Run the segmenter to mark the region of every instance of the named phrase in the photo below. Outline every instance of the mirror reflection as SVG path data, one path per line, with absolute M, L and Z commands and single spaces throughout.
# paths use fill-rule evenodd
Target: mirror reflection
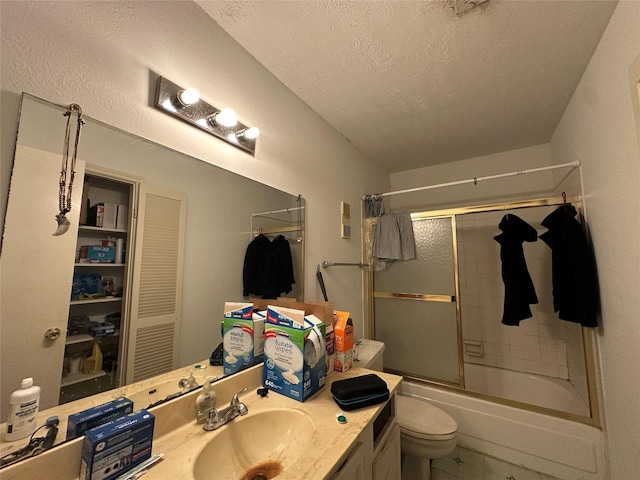
M 2 328 L 2 389 L 10 392 L 25 377 L 32 377 L 42 389 L 40 410 L 169 372 L 183 366 L 184 386 L 171 377 L 156 393 L 161 399 L 202 384 L 207 375 L 220 376 L 223 369 L 210 366 L 209 358 L 221 341 L 221 323 L 225 301 L 247 301 L 246 292 L 258 296 L 261 292 L 247 291 L 243 277 L 247 247 L 257 235 L 288 243 L 295 283 L 277 294 L 303 300 L 304 201 L 300 196 L 286 193 L 106 125 L 86 116 L 80 140 L 69 231 L 55 237 L 59 176 L 65 126 L 64 108 L 24 93 L 3 244 L 3 275 L 12 275 L 11 287 L 3 283 L 3 312 L 21 318 Z M 50 328 L 62 331 L 57 340 L 42 336 Z

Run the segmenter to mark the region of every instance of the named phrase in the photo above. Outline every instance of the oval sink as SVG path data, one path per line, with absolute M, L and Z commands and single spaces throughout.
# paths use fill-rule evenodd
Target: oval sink
M 215 478 L 230 480 L 269 480 L 293 465 L 310 447 L 316 426 L 307 414 L 299 410 L 283 409 L 274 409 L 253 414 L 250 411 L 246 417 L 238 417 L 215 432 L 213 437 L 198 455 L 194 465 L 194 480 L 208 480 Z

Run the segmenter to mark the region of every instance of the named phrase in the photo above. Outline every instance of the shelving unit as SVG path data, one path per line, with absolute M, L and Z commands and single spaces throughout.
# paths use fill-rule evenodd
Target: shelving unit
M 69 318 L 83 317 L 92 321 L 102 322 L 107 315 L 120 313 L 120 322 L 116 327 L 116 334 L 100 337 L 94 337 L 89 333 L 83 333 L 67 336 L 65 342 L 65 357 L 89 357 L 94 342 L 98 342 L 103 354 L 103 361 L 109 356 L 111 373 L 105 367 L 95 374 L 84 374 L 81 366 L 80 372 L 70 373 L 63 365 L 61 378 L 60 403 L 64 403 L 91 395 L 119 385 L 119 373 L 116 369 L 121 360 L 123 348 L 120 330 L 127 327 L 127 321 L 125 317 L 126 287 L 128 270 L 127 255 L 123 253 L 120 258 L 113 259 L 113 263 L 94 263 L 80 260 L 80 251 L 82 246 L 106 246 L 103 242 L 114 242 L 120 238 L 126 250 L 129 246 L 131 238 L 129 229 L 132 223 L 128 216 L 133 211 L 132 198 L 134 198 L 132 184 L 108 172 L 94 171 L 88 168 L 84 178 L 83 195 L 83 208 L 78 232 L 74 270 L 74 275 L 95 274 L 100 276 L 100 284 L 105 277 L 112 278 L 115 287 L 122 292 L 122 296 L 103 296 L 69 300 Z M 123 222 L 128 228 L 107 228 L 83 224 L 93 216 L 87 213 L 95 204 L 101 204 L 115 206 L 115 212 L 126 211 L 127 219 L 117 219 L 118 223 Z M 88 295 L 94 295 L 94 291 L 88 290 Z M 104 294 L 99 290 L 98 295 Z

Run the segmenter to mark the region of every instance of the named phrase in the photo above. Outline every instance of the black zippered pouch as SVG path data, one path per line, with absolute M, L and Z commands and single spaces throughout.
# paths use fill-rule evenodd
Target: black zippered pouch
M 353 410 L 382 403 L 389 399 L 389 391 L 386 382 L 374 374 L 368 374 L 334 382 L 331 386 L 331 391 L 334 400 L 340 408 L 346 411 Z

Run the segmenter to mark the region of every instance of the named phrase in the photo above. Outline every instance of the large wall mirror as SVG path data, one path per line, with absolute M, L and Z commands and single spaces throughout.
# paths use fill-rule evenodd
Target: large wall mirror
M 65 108 L 24 93 L 4 232 L 2 282 L 2 392 L 5 398 L 26 376 L 42 387 L 42 408 L 47 408 L 159 374 L 158 364 L 182 367 L 206 362 L 221 340 L 221 324 L 225 301 L 249 301 L 243 292 L 243 269 L 247 247 L 260 234 L 272 241 L 282 235 L 289 245 L 295 282 L 289 292 L 283 291 L 279 295 L 303 300 L 304 260 L 304 201 L 300 195 L 286 193 L 112 127 L 85 116 L 78 151 L 78 173 L 75 180 L 70 230 L 55 237 L 58 189 L 66 121 Z M 162 201 L 153 209 L 135 202 L 146 191 L 176 193 L 181 200 L 180 277 L 166 280 L 174 283 L 180 300 L 172 319 L 176 324 L 165 353 L 158 351 L 159 328 L 143 319 L 137 334 L 128 333 L 124 317 L 144 308 L 129 301 L 123 306 L 121 301 L 85 303 L 71 295 L 72 276 L 91 271 L 115 280 L 115 287 L 136 284 L 133 295 L 142 295 L 137 269 L 143 260 L 129 227 L 144 231 L 144 244 L 162 243 L 172 234 L 160 229 L 154 232 L 147 226 L 154 214 L 162 220 L 172 214 Z M 99 377 L 65 384 L 69 374 L 78 373 L 77 356 L 90 357 L 95 339 L 68 341 L 76 332 L 70 332 L 69 317 L 118 319 L 120 314 L 121 339 L 100 339 L 104 370 Z M 78 220 L 85 180 L 90 179 L 89 204 L 99 201 L 133 206 L 124 232 L 83 227 Z M 125 266 L 81 266 L 78 252 L 81 238 L 123 238 Z M 153 291 L 138 302 L 151 312 L 164 300 L 162 291 Z M 163 256 L 147 262 L 147 276 L 160 277 L 165 274 Z M 45 339 L 45 331 L 58 325 L 63 331 L 58 339 Z M 157 342 L 146 359 L 135 354 L 150 343 Z M 19 174 L 28 179 L 26 186 L 16 182 Z M 69 246 L 63 255 L 58 245 L 65 241 Z M 135 377 L 131 372 L 135 363 L 139 373 Z M 116 345 L 115 355 L 110 349 L 110 341 Z M 2 419 L 8 414 L 3 404 Z

